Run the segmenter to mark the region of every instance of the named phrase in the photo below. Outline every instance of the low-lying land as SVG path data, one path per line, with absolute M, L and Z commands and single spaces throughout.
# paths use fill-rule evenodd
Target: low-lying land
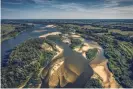
M 34 25 L 23 24 L 19 24 L 15 25 L 11 24 L 2 24 L 1 27 L 1 41 L 7 40 L 11 38 L 15 37 L 22 32 L 28 29 L 28 28 L 32 28 L 33 26 Z

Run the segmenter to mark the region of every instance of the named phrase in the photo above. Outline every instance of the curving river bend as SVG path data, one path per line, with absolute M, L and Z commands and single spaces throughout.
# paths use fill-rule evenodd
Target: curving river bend
M 35 24 L 34 28 L 29 29 L 23 32 L 16 37 L 6 40 L 1 43 L 1 61 L 2 59 L 1 63 L 2 61 L 2 66 L 6 66 L 6 63 L 8 59 L 9 54 L 11 53 L 12 49 L 26 40 L 30 38 L 36 38 L 40 36 L 40 35 L 47 34 L 49 32 L 56 32 L 56 29 L 54 28 L 46 28 L 45 29 L 46 25 L 39 24 Z
M 56 29 L 54 28 L 45 28 L 45 26 L 43 25 L 38 24 L 36 25 L 35 26 L 33 30 L 33 28 L 23 32 L 19 35 L 16 37 L 2 42 L 1 45 L 1 49 L 2 47 L 1 53 L 2 65 L 6 65 L 6 63 L 8 59 L 9 53 L 10 55 L 11 50 L 19 44 L 30 38 L 35 38 L 40 36 L 41 35 L 46 34 L 50 32 L 56 32 Z M 102 59 L 106 59 L 105 58 L 103 54 L 104 51 L 103 50 L 97 43 L 90 42 L 88 41 L 87 43 L 94 48 L 97 48 L 99 50 L 97 55 L 95 59 L 96 60 L 93 60 L 90 64 L 91 66 L 90 68 L 89 66 L 90 73 L 87 73 L 91 75 L 92 73 L 92 69 L 97 73 L 98 75 L 98 73 L 102 73 L 101 71 L 97 72 L 99 70 L 105 71 L 104 72 L 105 76 L 106 74 L 106 80 L 105 82 L 103 78 L 103 80 L 105 83 L 105 85 L 103 86 L 107 87 L 111 86 L 112 83 L 109 83 L 113 81 L 108 81 L 111 79 L 109 79 L 112 75 L 108 69 L 107 64 L 107 59 L 106 62 Z M 56 43 L 60 46 L 65 50 L 62 55 L 63 59 L 65 57 L 66 62 L 65 66 L 72 66 L 68 64 L 72 64 L 71 63 L 76 66 L 73 67 L 73 68 L 77 67 L 78 68 L 79 66 L 79 69 L 80 69 L 79 65 L 80 65 L 82 61 L 83 64 L 86 62 L 82 56 L 81 58 L 81 54 L 74 53 L 66 44 L 60 43 Z M 114 85 L 113 83 L 112 88 L 115 87 L 117 87 L 117 83 L 116 85 L 114 80 Z M 98 66 L 103 66 L 103 68 L 97 67 Z M 81 66 L 81 70 L 78 70 L 76 71 L 80 71 L 82 70 L 82 68 Z M 84 70 L 87 72 L 89 71 L 86 71 L 87 69 Z M 81 61 L 81 59 L 82 59 L 84 60 Z M 79 84 L 78 82 L 76 85 Z M 44 31 L 41 30 L 46 30 Z M 79 59 L 77 60 L 74 59 Z M 67 85 L 70 86 L 72 85 Z M 76 61 L 76 65 L 75 63 Z M 92 66 L 92 68 L 91 70 L 91 68 Z M 42 31 L 39 31 L 40 30 Z M 102 78 L 102 75 L 101 76 Z

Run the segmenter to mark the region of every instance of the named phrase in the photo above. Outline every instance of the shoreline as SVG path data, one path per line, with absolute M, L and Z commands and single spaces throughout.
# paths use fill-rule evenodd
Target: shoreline
M 55 28 L 56 26 L 52 24 L 50 25 L 46 25 L 46 28 Z
M 115 80 L 112 73 L 109 71 L 107 64 L 108 60 L 106 60 L 104 56 L 101 56 L 103 51 L 103 49 L 99 46 L 101 45 L 98 45 L 95 41 L 94 43 L 90 43 L 85 40 L 85 42 L 83 46 L 82 47 L 78 47 L 74 49 L 75 51 L 81 53 L 83 57 L 85 57 L 87 60 L 86 56 L 86 52 L 90 49 L 92 49 L 97 48 L 98 50 L 98 52 L 94 60 L 93 60 L 89 63 L 93 70 L 97 75 L 98 73 L 98 75 L 102 80 L 102 84 L 104 88 L 119 88 L 118 84 Z M 60 61 L 62 62 L 56 63 L 55 63 L 51 66 L 53 66 L 50 70 L 50 75 L 51 75 L 55 72 L 53 71 L 59 70 L 57 69 L 61 67 L 60 66 L 65 62 Z M 45 34 L 41 36 L 38 37 L 42 38 L 45 38 L 50 35 L 58 35 L 62 33 L 60 32 L 54 32 L 46 34 Z M 57 47 L 59 51 L 60 49 L 60 53 L 54 57 L 52 58 L 55 59 L 56 59 L 63 49 L 61 51 L 61 49 L 57 44 L 56 47 L 57 45 L 56 49 Z M 77 36 L 75 35 L 72 37 L 80 38 L 80 37 L 78 34 Z M 47 71 L 49 71 L 48 69 Z
M 78 47 L 74 49 L 77 53 L 78 52 L 81 53 L 83 57 L 85 57 L 87 60 L 86 53 L 89 49 L 92 49 L 97 48 L 98 50 L 98 52 L 95 58 L 96 59 L 94 59 L 89 63 L 92 68 L 96 74 L 98 74 L 98 75 L 102 80 L 102 84 L 104 88 L 119 88 L 119 86 L 114 77 L 113 76 L 112 72 L 110 72 L 107 65 L 108 61 L 104 56 L 101 56 L 103 51 L 103 49 L 99 46 L 101 45 L 98 45 L 95 41 L 93 45 L 93 43 L 88 43 L 90 42 L 85 41 L 84 46 L 80 47 L 82 48 Z
M 60 32 L 52 32 L 39 36 L 39 38 L 45 38 L 50 35 L 58 35 L 62 33 Z

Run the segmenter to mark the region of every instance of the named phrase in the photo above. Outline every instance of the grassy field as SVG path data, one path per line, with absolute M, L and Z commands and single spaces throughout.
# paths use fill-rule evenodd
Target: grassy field
M 89 25 L 84 25 L 83 28 L 92 29 L 101 29 L 101 27 L 96 27 Z
M 15 26 L 14 26 L 10 24 L 2 24 L 1 27 L 1 34 L 4 35 L 5 35 L 15 30 Z
M 18 34 L 15 33 L 12 33 L 14 30 L 15 32 L 15 26 L 10 24 L 2 24 L 1 27 L 1 42 L 5 40 L 9 39 Z M 10 34 L 11 32 L 12 34 Z
M 133 35 L 133 31 L 122 31 L 118 29 L 109 29 L 109 33 L 112 32 L 119 33 L 123 35 L 130 35 L 128 34 Z

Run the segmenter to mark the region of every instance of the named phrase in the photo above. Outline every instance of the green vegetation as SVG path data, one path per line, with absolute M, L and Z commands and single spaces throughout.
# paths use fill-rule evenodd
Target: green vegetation
M 113 36 L 114 36 L 114 38 L 121 41 L 132 42 L 133 44 L 133 37 L 129 35 L 125 35 L 118 33 L 114 33 L 113 32 L 109 33 Z
M 129 34 L 133 35 L 133 31 L 122 31 L 118 29 L 110 29 L 109 32 L 112 33 L 110 32 L 122 34 L 123 35 L 131 35 Z
M 89 62 L 93 60 L 95 58 L 98 51 L 95 47 L 94 49 L 89 49 L 86 54 L 87 58 L 89 61 Z
M 55 42 L 60 42 L 61 40 L 61 35 L 51 35 L 47 36 L 47 38 L 48 39 Z
M 99 31 L 99 28 L 91 30 L 93 29 L 91 28 L 83 28 L 81 25 L 79 28 L 77 24 L 78 29 L 74 29 L 76 33 L 81 34 L 82 37 L 86 39 L 93 40 L 97 42 L 102 46 L 104 50 L 104 54 L 105 56 L 108 60 L 108 66 L 111 72 L 113 73 L 114 77 L 116 80 L 120 85 L 121 86 L 125 88 L 132 88 L 133 86 L 133 76 L 132 78 L 133 72 L 133 37 L 130 31 L 133 31 L 130 28 L 131 24 L 127 29 L 127 32 L 125 27 L 119 26 L 119 30 L 120 28 L 121 32 L 114 32 L 108 31 L 113 28 L 116 29 L 118 28 L 114 26 L 116 25 L 112 25 L 102 26 L 107 29 L 100 29 Z M 94 51 L 89 51 L 87 54 L 88 59 L 94 58 L 96 54 L 96 50 Z M 89 84 L 93 83 L 93 81 L 89 81 L 92 82 Z M 68 28 L 73 28 L 71 27 L 67 27 Z M 71 25 L 66 25 L 69 26 Z M 98 34 L 101 33 L 103 34 Z M 77 45 L 76 43 L 75 46 Z M 100 25 L 99 27 L 101 27 Z M 68 31 L 70 30 L 66 30 Z M 76 25 L 75 26 L 76 28 Z M 125 30 L 122 30 L 123 29 Z
M 132 88 L 133 86 L 133 76 L 132 78 L 133 72 L 132 68 L 133 64 L 133 44 L 129 42 L 124 41 L 120 41 L 111 36 L 112 35 L 107 34 L 105 35 L 100 37 L 96 36 L 94 37 L 97 39 L 95 39 L 104 49 L 104 54 L 105 56 L 108 60 L 108 64 L 109 68 L 114 75 L 114 76 L 116 80 L 122 87 L 127 88 Z
M 20 24 L 16 25 L 10 24 L 2 24 L 1 27 L 1 39 L 2 37 L 1 41 L 3 41 L 9 39 L 13 37 L 15 37 L 20 33 L 30 27 L 33 27 L 26 24 Z
M 98 79 L 90 78 L 92 79 L 88 80 L 85 86 L 85 88 L 103 88 L 102 85 Z
M 101 45 L 104 50 L 104 54 L 105 56 L 108 60 L 108 65 L 109 69 L 112 73 L 119 85 L 125 88 L 133 88 L 133 21 L 129 20 L 119 21 L 114 20 L 110 21 L 105 20 L 101 21 L 83 20 L 58 20 L 56 21 L 49 20 L 45 21 L 37 21 L 39 22 L 34 21 L 34 23 L 52 23 L 58 24 L 56 28 L 64 34 L 68 34 L 72 33 L 76 33 L 80 34 L 83 38 L 96 41 L 99 45 Z M 37 39 L 31 39 L 17 46 L 11 53 L 8 62 L 8 66 L 4 67 L 2 67 L 1 74 L 2 72 L 1 80 L 2 88 L 11 88 L 24 86 L 25 88 L 30 87 L 36 88 L 41 82 L 40 74 L 40 70 L 50 62 L 52 58 L 56 53 L 55 50 L 56 52 L 55 44 L 48 40 L 57 41 L 57 42 L 62 40 L 60 39 L 62 39 L 60 35 L 57 36 L 49 36 L 45 39 L 35 38 Z M 2 41 L 14 37 L 31 26 L 30 26 L 26 24 L 14 24 L 10 23 L 12 24 L 2 24 L 1 29 L 1 31 Z M 102 88 L 101 80 L 92 78 L 86 83 L 85 88 Z M 89 61 L 90 61 L 95 58 L 98 50 L 96 49 L 92 49 L 87 52 L 87 57 Z M 70 37 L 72 44 L 70 46 L 72 49 L 78 46 L 82 46 L 82 41 L 79 39 L 71 39 Z M 53 51 L 49 51 L 45 49 L 47 46 L 41 46 L 45 44 L 45 42 L 49 46 L 52 47 Z
M 71 39 L 71 43 L 70 47 L 73 49 L 76 47 L 81 45 L 82 43 L 83 42 L 79 39 Z
M 43 43 L 47 43 L 49 44 L 51 43 L 47 40 L 42 39 L 38 38 L 34 38 L 36 39 L 31 39 L 26 41 L 23 43 L 19 45 L 14 49 L 10 55 L 8 62 L 8 66 L 6 67 L 2 67 L 2 87 L 5 88 L 11 88 L 23 86 L 23 83 L 24 85 L 26 81 L 27 83 L 29 79 L 31 81 L 31 79 L 34 80 L 38 80 L 38 83 L 40 78 L 39 77 L 35 77 L 37 74 L 40 68 L 46 66 L 50 61 L 55 54 L 55 51 L 46 51 L 45 48 L 41 48 L 41 46 Z M 32 81 L 32 82 L 36 82 L 34 81 Z M 33 77 L 35 78 L 32 78 Z
M 56 27 L 60 32 L 67 34 L 68 33 L 75 32 L 75 30 L 80 29 L 81 29 L 81 27 L 77 25 L 69 24 L 61 24 Z

